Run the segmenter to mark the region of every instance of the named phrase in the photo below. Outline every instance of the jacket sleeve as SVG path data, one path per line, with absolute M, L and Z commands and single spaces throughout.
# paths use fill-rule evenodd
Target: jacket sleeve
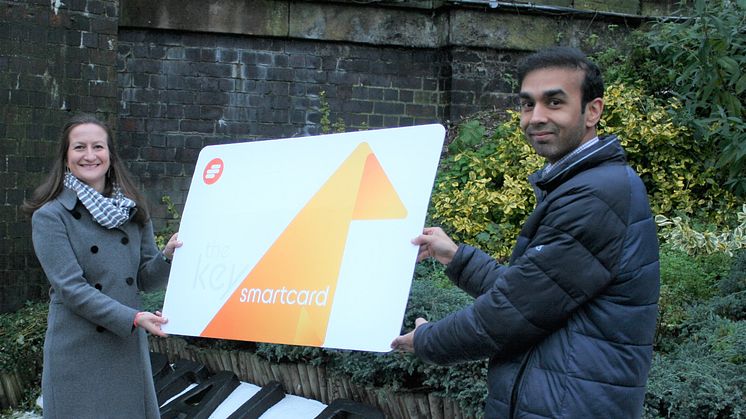
M 459 258 L 453 258 L 459 264 L 450 269 L 455 283 L 472 291 L 483 289 L 473 304 L 438 321 L 421 325 L 414 334 L 415 353 L 428 362 L 445 364 L 488 357 L 509 357 L 525 350 L 564 325 L 577 308 L 595 296 L 609 284 L 619 258 L 626 224 L 625 217 L 618 214 L 590 190 L 580 188 L 557 198 L 548 207 L 525 251 L 508 266 L 501 270 L 489 256 L 475 249 L 461 248 Z
M 131 334 L 136 310 L 121 303 L 96 289 L 87 282 L 82 269 L 73 250 L 65 225 L 60 215 L 45 208 L 41 208 L 35 212 L 32 218 L 32 239 L 36 255 L 50 283 L 61 302 L 70 310 L 94 324 L 99 325 L 116 334 L 123 337 Z
M 493 286 L 495 281 L 506 268 L 488 255 L 472 246 L 461 244 L 458 249 L 452 260 L 448 265 L 445 271 L 446 275 L 454 282 L 454 284 L 475 298 L 485 293 Z
M 138 276 L 138 284 L 140 289 L 144 291 L 151 291 L 164 289 L 167 284 L 171 265 L 164 261 L 162 252 L 156 247 L 155 238 L 152 222 L 148 221 L 142 229 L 141 233 L 140 256 L 141 254 L 140 266 Z

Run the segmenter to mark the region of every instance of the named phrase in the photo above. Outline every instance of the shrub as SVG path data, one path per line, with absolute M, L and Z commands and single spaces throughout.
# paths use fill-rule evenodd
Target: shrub
M 714 231 L 715 227 L 706 226 L 701 229 L 692 226 L 690 222 L 684 220 L 680 217 L 674 217 L 669 220 L 666 216 L 659 215 L 655 218 L 657 225 L 661 227 L 660 236 L 674 247 L 692 255 L 711 254 L 718 252 L 731 256 L 737 251 L 746 248 L 746 204 L 737 215 L 740 224 L 731 231 L 720 232 Z
M 510 120 L 497 126 L 493 134 L 488 134 L 478 120 L 468 120 L 459 126 L 458 133 L 448 147 L 448 154 L 442 162 L 432 199 L 433 221 L 440 224 L 452 235 L 453 239 L 473 245 L 500 259 L 507 258 L 521 226 L 535 205 L 535 198 L 526 179 L 528 175 L 542 166 L 543 161 L 525 141 L 518 125 L 518 113 L 509 112 Z
M 730 275 L 724 278 L 719 282 L 718 287 L 720 295 L 714 299 L 714 304 L 716 312 L 720 315 L 735 321 L 741 321 L 746 320 L 746 250 L 740 250 L 733 259 Z
M 468 119 L 459 125 L 442 163 L 432 198 L 432 220 L 443 226 L 456 240 L 477 246 L 499 259 L 508 257 L 520 227 L 536 204 L 533 192 L 526 179 L 528 175 L 542 166 L 543 161 L 524 139 L 519 127 L 519 115 L 515 112 L 508 112 L 510 119 L 488 132 L 480 122 L 481 114 Z M 733 225 L 741 200 L 720 186 L 722 182 L 713 168 L 706 164 L 707 148 L 694 140 L 688 128 L 674 124 L 668 109 L 649 97 L 639 87 L 613 83 L 606 90 L 605 109 L 599 128 L 599 134 L 616 133 L 627 153 L 630 163 L 640 175 L 647 187 L 653 213 L 673 217 L 677 215 L 708 220 L 718 228 Z M 671 101 L 668 107 L 677 108 L 677 102 Z
M 718 316 L 709 304 L 701 304 L 691 309 L 686 323 L 682 329 L 684 339 L 668 353 L 655 353 L 648 381 L 645 409 L 645 417 L 710 418 L 743 417 L 746 413 L 746 407 L 744 389 L 746 385 L 746 322 L 736 322 Z
M 616 134 L 628 155 L 629 162 L 643 180 L 647 188 L 653 213 L 664 215 L 685 215 L 693 218 L 708 219 L 716 226 L 724 226 L 734 222 L 740 200 L 720 186 L 721 181 L 714 169 L 706 164 L 707 147 L 695 141 L 690 132 L 685 126 L 675 124 L 668 110 L 680 107 L 677 101 L 671 101 L 667 107 L 657 104 L 655 100 L 637 87 L 620 84 L 607 86 L 605 94 L 605 108 L 599 127 L 599 134 Z
M 6 385 L 18 384 L 26 388 L 23 393 L 20 407 L 24 409 L 34 409 L 40 386 L 43 355 L 43 346 L 47 322 L 48 304 L 44 302 L 27 302 L 23 307 L 15 312 L 0 314 L 0 372 L 11 375 L 15 374 L 20 382 L 10 380 Z
M 161 311 L 163 307 L 163 304 L 165 296 L 165 290 L 146 292 L 141 293 L 143 304 L 142 310 L 150 312 Z
M 742 249 L 736 253 L 736 254 L 733 258 L 730 274 L 719 283 L 719 290 L 722 295 L 726 295 L 746 291 L 746 249 Z
M 694 128 L 699 138 L 716 147 L 718 154 L 712 161 L 725 176 L 725 185 L 741 196 L 746 196 L 746 151 L 742 148 L 746 138 L 746 107 L 744 103 L 746 96 L 746 41 L 744 34 L 744 21 L 746 17 L 746 4 L 741 1 L 719 0 L 714 1 L 694 0 L 690 11 L 692 18 L 681 22 L 664 21 L 655 25 L 646 34 L 652 57 L 658 65 L 659 72 L 653 73 L 673 82 L 668 85 L 685 106 L 680 118 Z
M 326 368 L 334 373 L 350 376 L 354 381 L 362 384 L 390 388 L 395 390 L 426 391 L 457 400 L 464 411 L 479 416 L 483 410 L 484 401 L 487 394 L 486 377 L 487 361 L 474 361 L 446 367 L 426 364 L 411 354 L 404 353 L 377 354 L 368 352 L 348 351 L 334 351 L 331 366 Z M 454 287 L 444 287 L 436 281 L 421 279 L 413 281 L 410 296 L 405 315 L 403 333 L 413 329 L 415 318 L 423 317 L 434 322 L 470 304 L 474 300 L 462 291 Z
M 43 346 L 46 329 L 46 322 L 49 304 L 41 302 L 27 302 L 23 307 L 15 312 L 0 314 L 0 370 L 11 372 L 15 370 L 20 371 L 35 371 L 40 368 L 43 352 Z
M 709 152 L 699 157 L 707 166 L 716 168 L 724 186 L 741 197 L 746 196 L 746 153 L 742 146 L 746 138 L 746 121 L 744 117 L 746 93 L 746 42 L 743 35 L 746 16 L 746 4 L 740 1 L 716 0 L 680 1 L 681 7 L 688 6 L 682 14 L 692 18 L 675 20 L 667 19 L 633 32 L 618 45 L 596 54 L 594 58 L 604 71 L 607 83 L 623 83 L 641 87 L 648 95 L 661 99 L 678 98 L 682 106 L 671 110 L 677 124 L 692 128 L 692 139 Z
M 717 254 L 694 257 L 669 245 L 663 245 L 660 251 L 660 267 L 661 285 L 659 305 L 658 330 L 656 337 L 656 348 L 660 350 L 666 350 L 679 334 L 687 319 L 690 307 L 702 301 L 706 301 L 715 296 L 718 290 L 718 282 L 728 274 L 729 259 L 726 255 Z

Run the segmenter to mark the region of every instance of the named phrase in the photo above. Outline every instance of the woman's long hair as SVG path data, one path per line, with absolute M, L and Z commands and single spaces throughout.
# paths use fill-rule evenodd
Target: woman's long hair
M 63 127 L 59 142 L 58 152 L 53 162 L 49 175 L 33 193 L 30 199 L 25 200 L 21 208 L 26 214 L 30 215 L 48 202 L 54 199 L 62 192 L 65 173 L 67 168 L 66 163 L 69 144 L 69 135 L 72 129 L 81 124 L 96 124 L 106 131 L 109 153 L 110 166 L 105 178 L 104 196 L 109 196 L 112 192 L 115 183 L 120 187 L 125 196 L 133 200 L 138 208 L 133 220 L 142 225 L 150 218 L 145 199 L 136 187 L 131 175 L 122 162 L 116 150 L 113 134 L 107 125 L 96 117 L 89 114 L 81 114 L 73 117 Z

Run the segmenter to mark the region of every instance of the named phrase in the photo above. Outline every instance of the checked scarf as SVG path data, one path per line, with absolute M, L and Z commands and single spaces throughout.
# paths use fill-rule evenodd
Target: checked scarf
M 64 181 L 64 186 L 74 191 L 83 205 L 88 209 L 94 219 L 102 226 L 108 229 L 119 227 L 129 219 L 130 209 L 136 206 L 135 202 L 124 195 L 119 187 L 115 184 L 113 190 L 112 197 L 106 197 L 88 185 L 82 182 L 71 173 L 67 171 Z

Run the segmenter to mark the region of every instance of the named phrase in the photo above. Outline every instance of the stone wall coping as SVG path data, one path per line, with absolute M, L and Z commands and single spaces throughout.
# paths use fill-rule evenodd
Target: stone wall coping
M 456 46 L 525 50 L 534 41 L 519 41 L 519 33 L 506 37 L 501 36 L 501 28 L 511 29 L 528 28 L 524 33 L 527 37 L 537 27 L 555 28 L 559 16 L 633 26 L 671 12 L 667 1 L 657 0 L 639 1 L 619 0 L 608 2 L 589 0 L 556 0 L 532 2 L 507 2 L 484 0 L 353 0 L 319 1 L 259 0 L 248 2 L 241 0 L 214 0 L 208 1 L 186 0 L 126 0 L 121 2 L 120 26 L 124 27 L 204 32 L 357 43 L 422 48 L 438 48 Z

